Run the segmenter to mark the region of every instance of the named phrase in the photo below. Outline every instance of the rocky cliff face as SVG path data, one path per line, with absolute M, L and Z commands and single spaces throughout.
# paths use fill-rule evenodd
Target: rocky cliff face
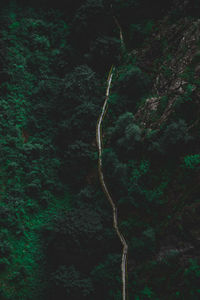
M 196 109 L 199 110 L 199 84 L 200 62 L 200 19 L 195 20 L 185 17 L 182 18 L 176 22 L 172 22 L 169 17 L 167 17 L 159 23 L 155 25 L 155 32 L 152 37 L 148 40 L 147 45 L 143 50 L 141 54 L 137 53 L 139 56 L 140 65 L 152 75 L 154 84 L 152 90 L 152 97 L 147 98 L 142 108 L 140 106 L 137 116 L 146 128 L 155 128 L 167 121 L 174 112 L 176 104 L 182 96 L 189 104 L 191 96 L 196 104 Z M 150 117 L 157 115 L 156 122 Z M 165 105 L 161 104 L 163 98 L 165 98 Z

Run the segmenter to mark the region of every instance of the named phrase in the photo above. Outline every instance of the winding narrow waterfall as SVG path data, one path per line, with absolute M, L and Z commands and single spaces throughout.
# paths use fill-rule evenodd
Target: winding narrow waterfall
M 118 220 L 117 209 L 116 205 L 109 192 L 105 182 L 104 179 L 102 163 L 102 125 L 103 119 L 105 115 L 106 109 L 108 102 L 112 80 L 114 69 L 113 65 L 110 70 L 109 75 L 107 81 L 107 85 L 105 101 L 104 102 L 100 116 L 97 123 L 96 133 L 96 137 L 99 157 L 98 158 L 98 168 L 100 181 L 105 194 L 112 207 L 113 213 L 113 226 L 121 242 L 123 248 L 122 251 L 121 274 L 122 272 L 122 290 L 123 300 L 127 300 L 127 291 L 126 293 L 127 285 L 127 262 L 128 246 L 124 237 L 122 233 L 120 232 L 118 224 Z

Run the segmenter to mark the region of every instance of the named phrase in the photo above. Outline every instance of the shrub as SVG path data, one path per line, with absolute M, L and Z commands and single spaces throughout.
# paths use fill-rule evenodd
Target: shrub
M 199 169 L 200 165 L 200 154 L 195 154 L 193 155 L 186 155 L 184 158 L 184 167 L 188 168 L 186 169 L 190 169 L 194 170 Z

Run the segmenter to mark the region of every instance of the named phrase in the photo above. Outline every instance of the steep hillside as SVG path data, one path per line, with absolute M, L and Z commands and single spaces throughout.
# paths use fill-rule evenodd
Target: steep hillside
M 129 292 L 132 296 L 139 289 L 143 289 L 134 299 L 195 299 L 199 299 L 198 281 L 199 277 L 199 242 L 200 238 L 199 225 L 199 165 L 200 161 L 199 146 L 199 94 L 200 90 L 199 73 L 200 64 L 199 55 L 199 36 L 200 24 L 198 19 L 188 17 L 184 15 L 175 19 L 172 11 L 165 18 L 153 22 L 151 26 L 151 32 L 142 45 L 129 53 L 124 62 L 118 69 L 110 100 L 110 106 L 105 130 L 107 139 L 105 151 L 105 172 L 113 195 L 119 205 L 118 209 L 121 217 L 121 230 L 124 234 L 129 246 Z
M 200 145 L 200 101 L 200 22 L 198 14 L 200 6 L 198 1 L 168 1 L 165 5 L 159 1 L 136 0 L 105 0 L 66 1 L 18 1 L 1 2 L 0 41 L 0 137 L 0 300 L 61 300 L 68 299 L 123 300 L 140 300 L 199 299 L 200 259 L 199 251 L 200 231 L 199 211 Z M 96 144 L 95 136 L 97 123 L 99 127 Z M 108 78 L 109 70 L 113 65 L 112 71 Z M 126 276 L 125 285 L 121 283 Z

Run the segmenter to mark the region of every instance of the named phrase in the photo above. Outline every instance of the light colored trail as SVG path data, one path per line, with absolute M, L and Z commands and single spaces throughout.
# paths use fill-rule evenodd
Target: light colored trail
M 104 179 L 102 163 L 102 123 L 105 115 L 109 97 L 112 80 L 114 69 L 113 65 L 110 70 L 109 75 L 107 81 L 107 85 L 105 101 L 104 102 L 100 116 L 97 123 L 96 132 L 96 137 L 99 157 L 98 158 L 98 168 L 100 181 L 105 194 L 108 200 L 112 207 L 113 213 L 113 226 L 117 235 L 119 238 L 123 247 L 122 252 L 121 272 L 122 274 L 122 292 L 123 300 L 127 300 L 127 264 L 128 246 L 125 239 L 123 235 L 120 231 L 118 225 L 118 220 L 117 209 L 116 205 L 109 192 L 105 182 Z

